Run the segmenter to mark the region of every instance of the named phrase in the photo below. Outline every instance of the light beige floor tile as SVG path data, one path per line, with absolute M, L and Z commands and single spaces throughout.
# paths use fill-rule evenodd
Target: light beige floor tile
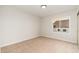
M 17 52 L 22 53 L 78 53 L 79 51 L 78 47 L 77 46 L 77 45 L 70 43 L 58 40 L 54 39 L 52 39 L 44 37 L 40 37 L 30 40 L 28 40 L 23 42 L 12 45 L 8 46 L 2 48 L 2 52 L 9 53 L 19 53 Z

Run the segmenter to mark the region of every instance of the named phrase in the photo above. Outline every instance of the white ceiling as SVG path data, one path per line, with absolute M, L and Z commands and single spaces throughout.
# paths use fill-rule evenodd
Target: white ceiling
M 18 8 L 24 11 L 33 15 L 34 15 L 38 16 L 43 17 L 56 14 L 57 13 L 58 13 L 70 10 L 76 8 L 76 6 L 72 5 L 48 5 L 47 8 L 43 9 L 39 6 L 41 5 L 18 5 L 20 6 L 15 6 Z

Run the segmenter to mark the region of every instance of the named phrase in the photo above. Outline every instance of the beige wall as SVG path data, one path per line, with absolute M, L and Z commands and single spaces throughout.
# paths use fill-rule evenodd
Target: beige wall
M 70 42 L 77 43 L 77 12 L 76 11 L 78 10 L 75 9 L 73 10 L 71 10 L 60 13 L 52 16 L 46 17 L 41 20 L 41 26 L 42 24 L 41 31 L 41 35 L 44 36 L 52 38 L 56 38 L 62 40 Z M 67 17 L 65 16 L 70 16 L 69 25 L 70 28 L 68 29 L 70 29 L 68 33 L 60 32 L 53 32 L 53 21 L 55 21 L 57 17 L 58 18 Z
M 40 23 L 39 17 L 34 16 L 26 13 L 25 12 L 18 9 L 13 6 L 2 6 L 2 8 L 0 8 L 0 16 L 1 14 L 0 19 L 0 29 L 1 27 L 0 32 L 0 46 L 3 46 L 8 45 L 13 43 L 18 42 L 29 39 L 39 36 L 39 32 L 40 30 L 39 31 Z
M 0 51 L 1 53 L 1 49 L 0 47 Z

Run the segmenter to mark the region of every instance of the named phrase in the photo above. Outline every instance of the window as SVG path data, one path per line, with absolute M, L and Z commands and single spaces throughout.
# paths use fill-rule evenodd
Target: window
M 68 32 L 67 31 L 69 27 L 69 19 L 65 19 L 63 20 L 55 21 L 53 24 L 53 30 L 56 32 L 62 32 L 60 31 L 64 32 Z

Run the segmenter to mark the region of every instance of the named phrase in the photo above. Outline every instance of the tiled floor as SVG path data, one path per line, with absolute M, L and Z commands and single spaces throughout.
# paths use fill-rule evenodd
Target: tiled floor
M 76 53 L 77 52 L 78 54 L 79 50 L 77 46 L 77 45 L 70 43 L 58 40 L 48 38 L 44 37 L 40 37 L 30 40 L 19 43 L 5 47 L 4 46 L 1 50 L 3 51 L 1 52 L 10 53 L 35 53 L 33 52 L 38 53 L 53 53 L 51 52 L 56 53 L 65 53 L 63 52 L 67 53 L 72 52 L 72 53 Z

